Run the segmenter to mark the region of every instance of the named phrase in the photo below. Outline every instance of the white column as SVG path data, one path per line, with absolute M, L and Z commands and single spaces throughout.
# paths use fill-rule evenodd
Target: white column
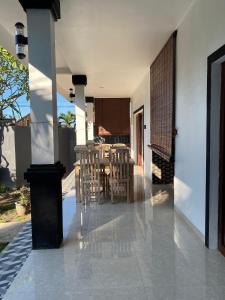
M 94 104 L 92 103 L 87 103 L 87 136 L 88 140 L 93 140 L 94 138 Z
M 75 105 L 76 125 L 76 144 L 79 145 L 85 145 L 86 143 L 86 113 L 85 94 L 85 85 L 75 85 Z
M 54 19 L 50 10 L 46 9 L 27 9 L 27 15 L 29 47 L 29 75 L 31 98 L 31 138 L 32 160 L 32 164 L 53 164 L 58 161 L 58 137 L 57 114 L 56 85 L 55 51 L 55 30 Z

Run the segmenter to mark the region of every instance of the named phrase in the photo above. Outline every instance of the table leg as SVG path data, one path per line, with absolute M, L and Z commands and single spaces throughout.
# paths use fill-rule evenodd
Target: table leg
M 130 185 L 129 183 L 130 187 L 130 202 L 134 202 L 134 165 L 132 165 L 134 164 L 130 165 Z

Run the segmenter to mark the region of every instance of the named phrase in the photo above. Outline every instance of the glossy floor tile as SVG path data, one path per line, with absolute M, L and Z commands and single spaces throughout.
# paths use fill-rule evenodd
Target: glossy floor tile
M 5 296 L 4 300 L 54 300 L 60 299 L 111 300 L 117 299 L 140 300 L 184 300 L 188 299 L 199 300 L 220 300 L 225 299 L 225 258 L 216 251 L 207 250 L 203 243 L 187 224 L 173 211 L 173 193 L 171 187 L 154 187 L 154 195 L 144 200 L 142 192 L 138 202 L 138 192 L 135 197 L 136 202 L 131 204 L 121 202 L 116 204 L 106 202 L 101 205 L 94 203 L 87 207 L 76 203 L 74 190 L 68 193 L 64 202 L 64 244 L 61 249 L 55 250 L 32 251 L 26 262 Z

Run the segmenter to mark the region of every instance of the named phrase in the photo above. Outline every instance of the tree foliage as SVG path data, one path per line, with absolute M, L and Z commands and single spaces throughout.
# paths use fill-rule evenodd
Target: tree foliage
M 60 124 L 61 122 L 63 126 L 68 128 L 76 126 L 75 125 L 75 114 L 69 111 L 66 113 L 62 113 L 59 115 L 59 119 L 58 117 Z
M 29 100 L 30 95 L 29 91 L 28 74 L 28 68 L 20 62 L 4 48 L 0 46 L 0 119 L 4 118 L 6 109 L 10 108 L 12 112 L 13 117 L 16 118 L 16 116 L 21 116 L 20 108 L 17 101 L 21 96 L 26 95 L 26 99 Z

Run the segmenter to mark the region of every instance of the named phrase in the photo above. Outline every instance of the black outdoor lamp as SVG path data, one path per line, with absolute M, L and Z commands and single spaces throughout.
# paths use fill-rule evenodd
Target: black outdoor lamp
M 28 43 L 28 38 L 24 36 L 24 25 L 22 23 L 18 22 L 15 24 L 16 30 L 15 40 L 16 44 L 16 54 L 19 59 L 24 59 L 26 57 L 25 52 L 25 47 Z
M 75 93 L 74 93 L 72 88 L 70 88 L 69 99 L 70 97 L 70 102 L 73 103 L 74 103 L 75 97 Z

